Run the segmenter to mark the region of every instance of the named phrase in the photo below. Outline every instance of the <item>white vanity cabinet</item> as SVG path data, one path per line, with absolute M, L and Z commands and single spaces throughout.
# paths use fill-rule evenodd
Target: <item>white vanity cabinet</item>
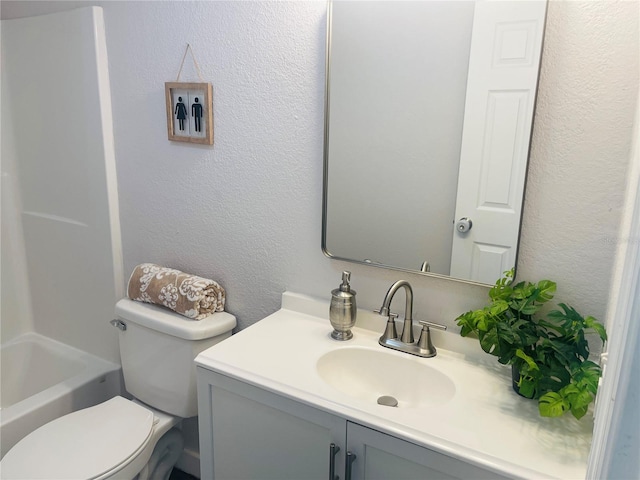
M 201 469 L 201 479 L 227 480 L 232 479 L 244 480 L 327 479 L 329 475 L 329 444 L 344 445 L 346 436 L 344 419 L 199 367 L 198 372 L 199 418 Z M 343 463 L 343 453 L 341 450 L 335 458 L 336 465 Z
M 237 479 L 245 480 L 329 479 L 333 460 L 334 478 L 347 480 L 349 476 L 345 469 L 349 452 L 356 457 L 351 466 L 350 478 L 354 480 L 385 479 L 490 479 L 503 478 L 496 474 L 403 440 L 349 421 L 341 417 L 203 368 L 198 366 L 201 478 L 220 480 Z M 331 455 L 331 443 L 340 448 L 335 455 Z

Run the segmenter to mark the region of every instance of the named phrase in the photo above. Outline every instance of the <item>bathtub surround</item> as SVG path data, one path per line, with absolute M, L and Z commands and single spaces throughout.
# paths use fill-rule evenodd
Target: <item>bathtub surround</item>
M 3 343 L 22 330 L 15 323 L 30 324 L 36 332 L 119 364 L 118 350 L 113 330 L 109 325 L 115 302 L 123 296 L 123 276 L 118 201 L 113 143 L 110 90 L 102 9 L 84 8 L 41 17 L 2 21 L 2 173 L 10 182 L 11 204 L 17 208 L 8 218 L 2 217 L 2 235 L 17 240 L 15 252 L 2 245 L 3 280 L 2 285 L 2 331 Z M 13 268 L 4 277 L 6 259 Z M 15 304 L 27 301 L 28 311 Z M 18 271 L 19 262 L 25 269 Z
M 445 323 L 455 333 L 455 317 L 484 303 L 487 288 L 328 260 L 321 252 L 322 158 L 324 108 L 325 2 L 114 2 L 93 2 L 103 6 L 108 49 L 125 265 L 126 272 L 142 261 L 171 265 L 206 277 L 216 271 L 228 294 L 227 309 L 238 317 L 240 327 L 248 326 L 278 309 L 282 292 L 291 289 L 326 299 L 341 271 L 350 269 L 360 308 L 377 309 L 389 285 L 401 277 L 410 280 L 414 289 L 416 318 Z M 521 278 L 554 278 L 562 287 L 557 296 L 602 320 L 606 318 L 607 292 L 617 248 L 630 147 L 638 79 L 638 2 L 551 1 L 549 5 L 518 265 Z M 213 84 L 215 139 L 213 147 L 176 145 L 167 141 L 163 83 L 176 77 L 175 58 L 181 55 L 187 42 L 196 50 L 203 77 Z M 31 15 L 83 6 L 85 2 L 2 2 L 2 18 Z M 183 81 L 197 81 L 197 73 L 185 66 Z M 402 298 L 393 309 L 402 310 Z
M 2 455 L 27 434 L 61 415 L 96 404 L 121 392 L 121 380 L 118 350 L 109 321 L 112 317 L 115 301 L 123 296 L 122 263 L 109 83 L 102 9 L 85 8 L 48 16 L 2 22 L 2 281 L 2 359 L 0 428 Z

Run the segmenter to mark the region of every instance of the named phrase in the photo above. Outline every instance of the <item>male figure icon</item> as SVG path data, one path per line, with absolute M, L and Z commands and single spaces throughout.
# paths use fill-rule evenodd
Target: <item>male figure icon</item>
M 192 106 L 192 116 L 194 117 L 195 129 L 196 132 L 201 132 L 201 118 L 203 114 L 203 108 L 199 101 L 198 97 L 195 97 L 194 102 L 195 102 Z

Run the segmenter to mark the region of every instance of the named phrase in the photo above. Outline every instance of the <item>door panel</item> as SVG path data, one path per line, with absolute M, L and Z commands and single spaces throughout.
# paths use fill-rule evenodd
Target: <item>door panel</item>
M 461 461 L 380 432 L 347 421 L 347 434 L 348 450 L 356 454 L 356 459 L 353 465 L 352 480 L 407 480 L 436 479 L 440 480 L 465 479 L 481 480 L 486 479 L 497 480 L 506 478 L 495 473 L 484 470 Z
M 454 232 L 451 267 L 451 276 L 491 284 L 515 263 L 528 156 L 546 7 L 545 1 L 517 2 L 486 1 L 476 3 L 474 19 L 464 124 L 456 205 L 456 220 L 465 217 L 472 218 L 472 228 L 466 233 Z
M 333 415 L 226 377 L 208 372 L 212 375 L 207 380 L 206 391 L 200 391 L 200 399 L 208 397 L 210 407 L 201 424 L 201 458 L 202 478 L 250 480 L 255 479 L 266 480 L 309 479 L 326 480 L 329 476 L 329 449 L 332 442 L 342 449 L 335 457 L 337 473 L 341 471 L 344 460 L 346 421 Z

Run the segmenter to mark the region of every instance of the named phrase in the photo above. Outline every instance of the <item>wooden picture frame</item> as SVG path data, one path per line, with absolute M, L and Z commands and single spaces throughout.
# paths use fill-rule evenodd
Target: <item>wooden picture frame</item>
M 212 84 L 206 83 L 165 82 L 165 91 L 167 122 L 168 140 L 174 141 L 213 145 L 213 125 Z

